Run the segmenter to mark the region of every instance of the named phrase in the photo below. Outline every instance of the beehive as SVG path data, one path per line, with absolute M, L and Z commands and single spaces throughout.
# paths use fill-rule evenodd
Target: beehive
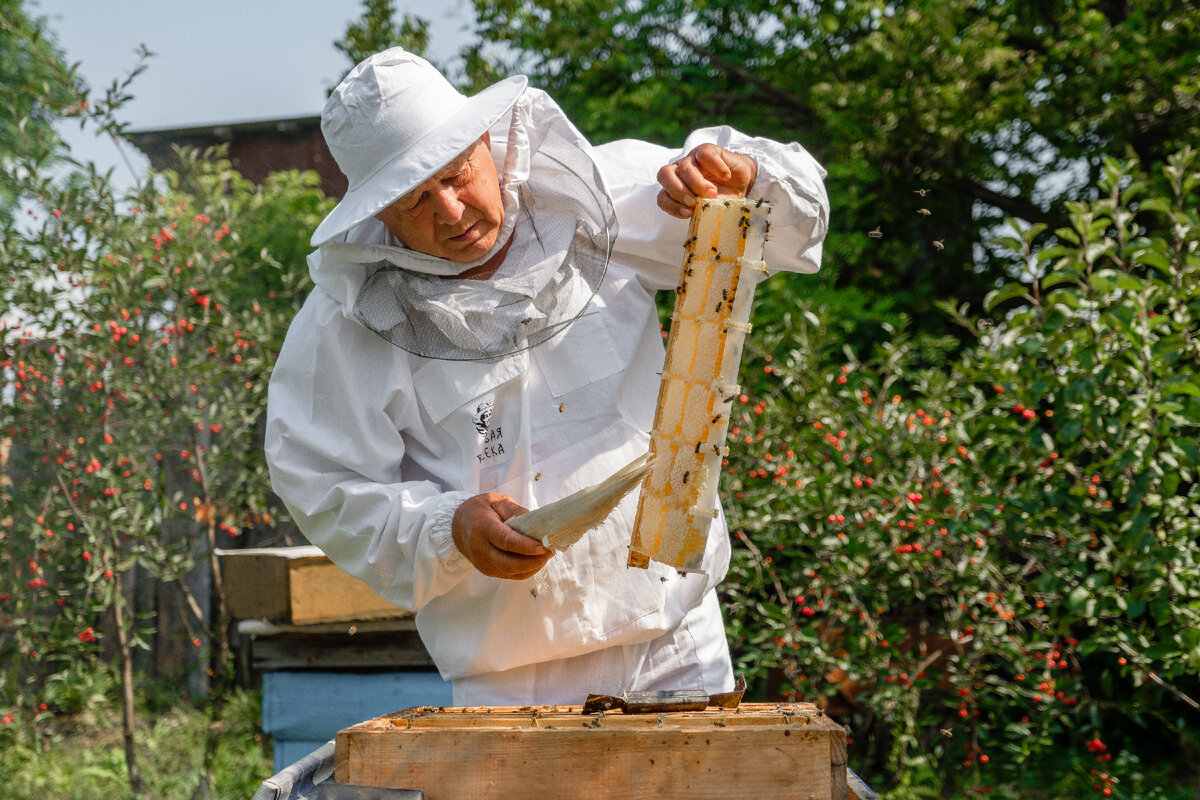
M 650 446 L 654 465 L 642 485 L 628 565 L 645 568 L 652 559 L 686 572 L 700 571 L 710 525 L 717 514 L 717 490 L 732 404 L 740 391 L 737 376 L 756 286 L 768 273 L 761 256 L 768 231 L 769 203 L 745 200 L 701 200 L 692 215 L 675 303 Z
M 428 800 L 443 798 L 519 798 L 599 800 L 771 798 L 775 800 L 847 800 L 846 731 L 810 704 L 742 704 L 739 708 L 632 715 L 609 713 L 582 715 L 579 706 L 415 708 L 371 720 L 338 732 L 335 744 L 335 781 L 355 786 L 421 790 Z

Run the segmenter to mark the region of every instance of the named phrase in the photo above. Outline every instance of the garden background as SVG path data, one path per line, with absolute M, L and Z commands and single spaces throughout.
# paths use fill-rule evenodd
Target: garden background
M 761 286 L 723 492 L 736 535 L 734 566 L 723 590 L 732 647 L 755 697 L 819 701 L 849 727 L 851 763 L 884 797 L 1187 798 L 1200 796 L 1200 542 L 1200 328 L 1200 156 L 1200 8 L 1182 0 L 1048 2 L 696 0 L 477 0 L 473 39 L 445 69 L 468 93 L 516 70 L 551 92 L 594 142 L 632 136 L 676 145 L 692 127 L 717 123 L 805 145 L 827 168 L 833 216 L 821 274 L 775 278 Z M 180 170 L 150 172 L 130 191 L 65 149 L 58 133 L 64 123 L 122 138 L 121 106 L 137 92 L 137 71 L 105 88 L 88 88 L 54 45 L 53 29 L 17 0 L 0 0 L 0 257 L 5 279 L 0 311 L 0 435 L 5 436 L 0 501 L 0 776 L 10 797 L 246 797 L 271 768 L 256 727 L 256 699 L 235 681 L 227 615 L 217 586 L 215 549 L 282 537 L 287 522 L 270 493 L 259 445 L 267 379 L 285 329 L 307 290 L 307 236 L 334 201 L 321 195 L 314 175 L 289 171 L 252 185 L 218 151 L 182 154 Z M 337 45 L 351 63 L 388 44 L 427 47 L 428 23 L 370 0 Z M 170 614 L 189 634 L 166 641 L 161 621 Z

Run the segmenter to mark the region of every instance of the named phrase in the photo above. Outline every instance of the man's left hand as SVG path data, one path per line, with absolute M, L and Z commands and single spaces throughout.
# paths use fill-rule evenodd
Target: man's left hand
M 757 165 L 751 156 L 735 153 L 708 142 L 698 146 L 680 160 L 664 166 L 659 170 L 657 178 L 662 188 L 657 197 L 658 206 L 673 216 L 686 219 L 690 217 L 697 199 L 744 198 L 756 179 Z

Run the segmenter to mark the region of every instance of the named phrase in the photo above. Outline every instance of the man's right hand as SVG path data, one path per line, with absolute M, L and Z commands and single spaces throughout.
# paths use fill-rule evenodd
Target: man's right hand
M 455 512 L 452 524 L 453 540 L 460 551 L 483 575 L 514 580 L 522 580 L 534 576 L 554 554 L 548 550 L 541 543 L 514 530 L 505 524 L 505 520 L 527 511 L 508 496 L 488 493 L 474 496 L 463 503 Z

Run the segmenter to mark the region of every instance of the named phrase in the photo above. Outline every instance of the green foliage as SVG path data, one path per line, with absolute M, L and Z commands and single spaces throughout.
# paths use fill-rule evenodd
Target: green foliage
M 103 630 L 99 612 L 124 603 L 114 583 L 137 567 L 180 587 L 199 555 L 249 527 L 270 523 L 269 483 L 257 439 L 269 371 L 287 324 L 303 298 L 307 278 L 298 279 L 296 228 L 307 232 L 327 207 L 311 176 L 282 173 L 259 188 L 239 177 L 226 162 L 185 159 L 182 173 L 161 173 L 125 198 L 114 197 L 102 175 L 77 173 L 60 182 L 31 174 L 30 191 L 46 208 L 25 227 L 9 229 L 0 243 L 8 280 L 6 320 L 0 332 L 7 403 L 0 407 L 2 428 L 13 444 L 5 472 L 22 477 L 5 491 L 7 525 L 0 529 L 4 613 L 16 628 L 20 658 L 7 662 L 9 671 L 23 672 L 39 659 L 65 660 L 94 651 L 99 641 L 117 632 Z M 208 635 L 201 615 L 195 636 Z M 268 247 L 292 264 L 286 270 Z M 140 636 L 130 619 L 128 635 Z M 242 238 L 241 219 L 252 236 Z
M 60 139 L 53 125 L 63 112 L 77 108 L 82 87 L 73 70 L 67 68 L 53 39 L 44 29 L 41 21 L 26 14 L 19 0 L 0 0 L 0 161 L 7 162 L 26 157 L 40 164 L 54 157 Z M 0 222 L 10 223 L 15 209 L 16 192 L 0 180 Z
M 111 659 L 127 707 L 133 702 L 135 650 L 149 649 L 155 627 L 132 603 L 147 589 L 183 609 L 192 665 L 210 679 L 209 712 L 222 714 L 232 665 L 215 550 L 251 529 L 271 529 L 274 502 L 260 444 L 267 380 L 288 324 L 310 287 L 304 267 L 308 234 L 333 204 L 320 194 L 316 175 L 294 171 L 271 176 L 261 187 L 243 179 L 219 153 L 180 153 L 180 171 L 153 173 L 124 195 L 113 188 L 108 177 L 59 149 L 52 160 L 21 152 L 1 162 L 0 182 L 29 213 L 0 232 L 0 260 L 5 280 L 0 296 L 0 691 L 0 710 L 9 725 L 45 714 L 82 714 L 108 687 L 81 665 Z M 128 98 L 129 76 L 98 99 L 70 106 L 71 117 L 107 132 L 120 131 L 119 108 Z M 125 718 L 124 762 L 132 792 L 140 790 L 131 707 Z M 212 603 L 192 593 L 195 572 L 209 571 L 204 583 L 216 589 Z M 203 770 L 210 776 L 219 752 L 211 739 Z
M 1196 59 L 1200 22 L 1194 3 L 1163 0 L 1135 3 L 1034 3 L 963 0 L 860 0 L 812 4 L 772 0 L 733 3 L 696 0 L 476 0 L 482 38 L 507 46 L 504 70 L 527 71 L 558 100 L 584 132 L 598 141 L 631 136 L 677 146 L 693 127 L 726 123 L 748 133 L 801 142 L 826 165 L 833 212 L 825 266 L 837 285 L 895 297 L 922 329 L 943 322 L 932 302 L 953 295 L 977 304 L 1005 273 L 1005 257 L 988 249 L 992 229 L 1006 216 L 1061 227 L 1063 202 L 1096 182 L 1104 154 L 1134 154 L 1150 169 L 1200 134 L 1200 66 Z
M 395 23 L 391 0 L 363 0 L 363 14 L 350 24 L 342 38 L 334 43 L 334 47 L 349 58 L 351 68 L 369 56 L 394 46 L 401 46 L 413 53 L 423 55 L 429 44 L 428 21 L 414 15 L 404 14 L 399 24 Z
M 723 494 L 736 498 L 730 513 L 741 543 L 726 592 L 741 668 L 763 686 L 812 701 L 830 697 L 855 727 L 855 754 L 869 770 L 903 786 L 929 770 L 954 777 L 959 791 L 990 785 L 994 796 L 1032 797 L 1022 775 L 1034 764 L 1049 769 L 1070 752 L 1061 798 L 1098 783 L 1115 797 L 1150 797 L 1140 774 L 1170 751 L 1179 764 L 1195 763 L 1200 743 L 1196 703 L 1200 667 L 1200 446 L 1200 293 L 1200 158 L 1185 149 L 1151 179 L 1132 162 L 1107 161 L 1093 201 L 1069 206 L 1070 225 L 1043 247 L 1041 226 L 1021 228 L 996 243 L 1010 252 L 1017 280 L 992 292 L 985 319 L 948 303 L 946 310 L 977 339 L 960 353 L 956 342 L 893 331 L 867 359 L 839 347 L 838 322 L 817 305 L 803 304 L 782 324 L 756 333 L 757 354 L 743 367 L 747 388 Z
M 67 715 L 41 714 L 35 720 L 5 723 L 0 729 L 0 772 L 5 782 L 5 797 L 14 800 L 45 800 L 49 798 L 133 798 L 127 784 L 121 743 L 114 731 L 120 731 L 119 705 L 113 692 L 94 697 L 85 710 Z M 135 734 L 141 742 L 147 797 L 182 800 L 195 796 L 197 775 L 201 772 L 201 750 L 211 722 L 202 711 L 177 701 L 170 709 L 159 711 L 139 705 L 141 722 Z M 257 725 L 261 700 L 257 693 L 235 692 L 226 705 L 219 731 L 211 800 L 246 800 L 273 770 L 270 748 Z M 114 684 L 103 668 L 92 666 L 78 669 L 76 677 L 87 685 Z

